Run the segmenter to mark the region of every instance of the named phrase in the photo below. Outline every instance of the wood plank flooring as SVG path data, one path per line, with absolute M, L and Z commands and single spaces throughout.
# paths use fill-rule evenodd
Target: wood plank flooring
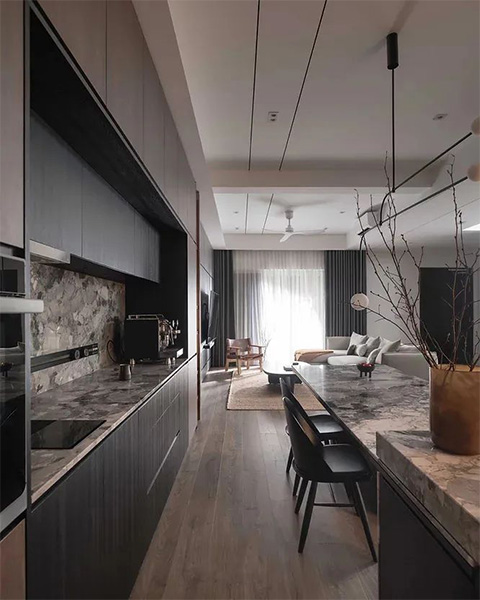
M 359 518 L 348 508 L 315 508 L 309 534 L 303 555 L 296 553 L 303 512 L 295 516 L 292 494 L 293 470 L 288 478 L 285 471 L 289 442 L 284 430 L 284 414 L 280 411 L 227 411 L 225 407 L 229 385 L 229 375 L 222 371 L 209 373 L 202 387 L 202 416 L 143 564 L 131 598 L 180 599 L 377 599 L 377 566 L 372 563 Z M 317 501 L 332 501 L 328 486 L 320 486 L 325 497 L 317 497 Z M 376 535 L 376 519 L 371 515 L 372 532 Z M 342 500 L 343 490 L 338 490 L 338 500 Z

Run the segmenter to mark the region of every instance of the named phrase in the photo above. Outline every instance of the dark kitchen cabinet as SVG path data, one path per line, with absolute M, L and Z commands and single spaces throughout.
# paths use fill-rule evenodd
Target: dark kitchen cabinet
M 161 190 L 165 192 L 165 112 L 166 102 L 160 82 L 154 65 L 148 49 L 145 44 L 144 51 L 144 100 L 143 123 L 143 154 L 144 162 L 149 171 Z
M 106 101 L 106 44 L 107 26 L 106 22 L 107 0 L 101 0 L 56 0 L 41 0 L 42 7 L 61 37 L 101 98 Z
M 82 252 L 82 165 L 78 157 L 64 141 L 32 114 L 30 122 L 30 239 L 81 256 Z
M 108 0 L 107 8 L 107 106 L 130 142 L 141 157 L 143 156 L 143 82 L 144 38 L 133 5 L 130 1 L 118 0 Z
M 438 530 L 434 535 L 435 528 L 428 517 L 423 516 L 400 491 L 399 487 L 383 474 L 380 478 L 379 497 L 379 528 L 380 532 L 379 555 L 379 598 L 404 600 L 411 599 L 470 599 L 479 598 L 479 566 L 473 568 L 464 560 Z
M 91 261 L 125 273 L 134 273 L 135 223 L 135 213 L 133 208 L 112 189 L 93 171 L 88 167 L 84 165 L 83 174 L 83 213 L 82 217 L 83 257 Z
M 159 267 L 160 249 L 159 234 L 152 225 L 145 220 L 139 213 L 135 212 L 134 218 L 135 222 L 135 241 L 134 256 L 135 260 L 134 271 L 135 275 L 152 281 L 159 282 Z
M 0 215 L 0 242 L 21 248 L 24 248 L 24 145 L 23 141 L 24 123 L 24 78 L 23 20 L 24 2 L 9 2 L 1 1 L 0 6 Z
M 188 410 L 189 368 L 194 359 L 183 366 L 133 414 L 102 442 L 49 493 L 34 506 L 28 518 L 28 597 L 34 599 L 69 598 L 128 598 L 188 445 Z

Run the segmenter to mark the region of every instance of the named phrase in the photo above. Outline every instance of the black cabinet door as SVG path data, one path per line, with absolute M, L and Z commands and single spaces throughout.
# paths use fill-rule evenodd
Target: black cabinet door
M 396 599 L 400 600 L 415 599 L 469 599 L 478 598 L 478 588 L 476 591 L 473 575 L 469 576 L 466 571 L 469 567 L 465 564 L 465 570 L 460 566 L 461 560 L 454 560 L 452 552 L 447 551 L 448 541 L 443 546 L 384 477 L 380 477 L 379 511 L 380 523 L 379 566 L 379 598 L 384 599 Z
M 78 156 L 47 126 L 32 114 L 30 129 L 30 174 L 31 178 L 30 199 L 30 238 L 38 242 L 81 256 L 82 246 L 82 163 Z
M 108 266 L 116 270 L 127 273 L 134 273 L 135 236 L 134 231 L 135 226 L 134 209 L 126 202 L 95 173 L 89 167 L 84 166 L 83 174 L 83 257 L 96 263 Z
M 65 591 L 66 563 L 66 519 L 64 499 L 64 484 L 62 484 L 36 505 L 30 515 L 27 515 L 27 598 L 36 599 L 42 600 L 66 598 Z

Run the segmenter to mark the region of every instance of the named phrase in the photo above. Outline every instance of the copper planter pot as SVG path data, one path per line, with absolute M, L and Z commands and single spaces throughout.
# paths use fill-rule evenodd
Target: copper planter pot
M 430 368 L 430 424 L 432 440 L 437 447 L 447 452 L 464 455 L 471 455 L 480 454 L 480 366 L 471 371 L 466 367 L 457 364 L 455 372 L 444 367 Z

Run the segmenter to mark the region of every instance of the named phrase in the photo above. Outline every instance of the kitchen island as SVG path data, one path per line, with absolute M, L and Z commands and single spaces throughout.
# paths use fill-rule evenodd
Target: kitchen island
M 429 394 L 427 382 L 404 374 L 390 367 L 377 365 L 371 379 L 360 378 L 356 368 L 298 363 L 293 368 L 300 378 L 312 391 L 326 410 L 341 423 L 378 473 L 380 478 L 379 501 L 380 548 L 379 557 L 379 582 L 380 598 L 479 598 L 480 529 L 480 457 L 450 455 L 434 447 L 429 436 Z

